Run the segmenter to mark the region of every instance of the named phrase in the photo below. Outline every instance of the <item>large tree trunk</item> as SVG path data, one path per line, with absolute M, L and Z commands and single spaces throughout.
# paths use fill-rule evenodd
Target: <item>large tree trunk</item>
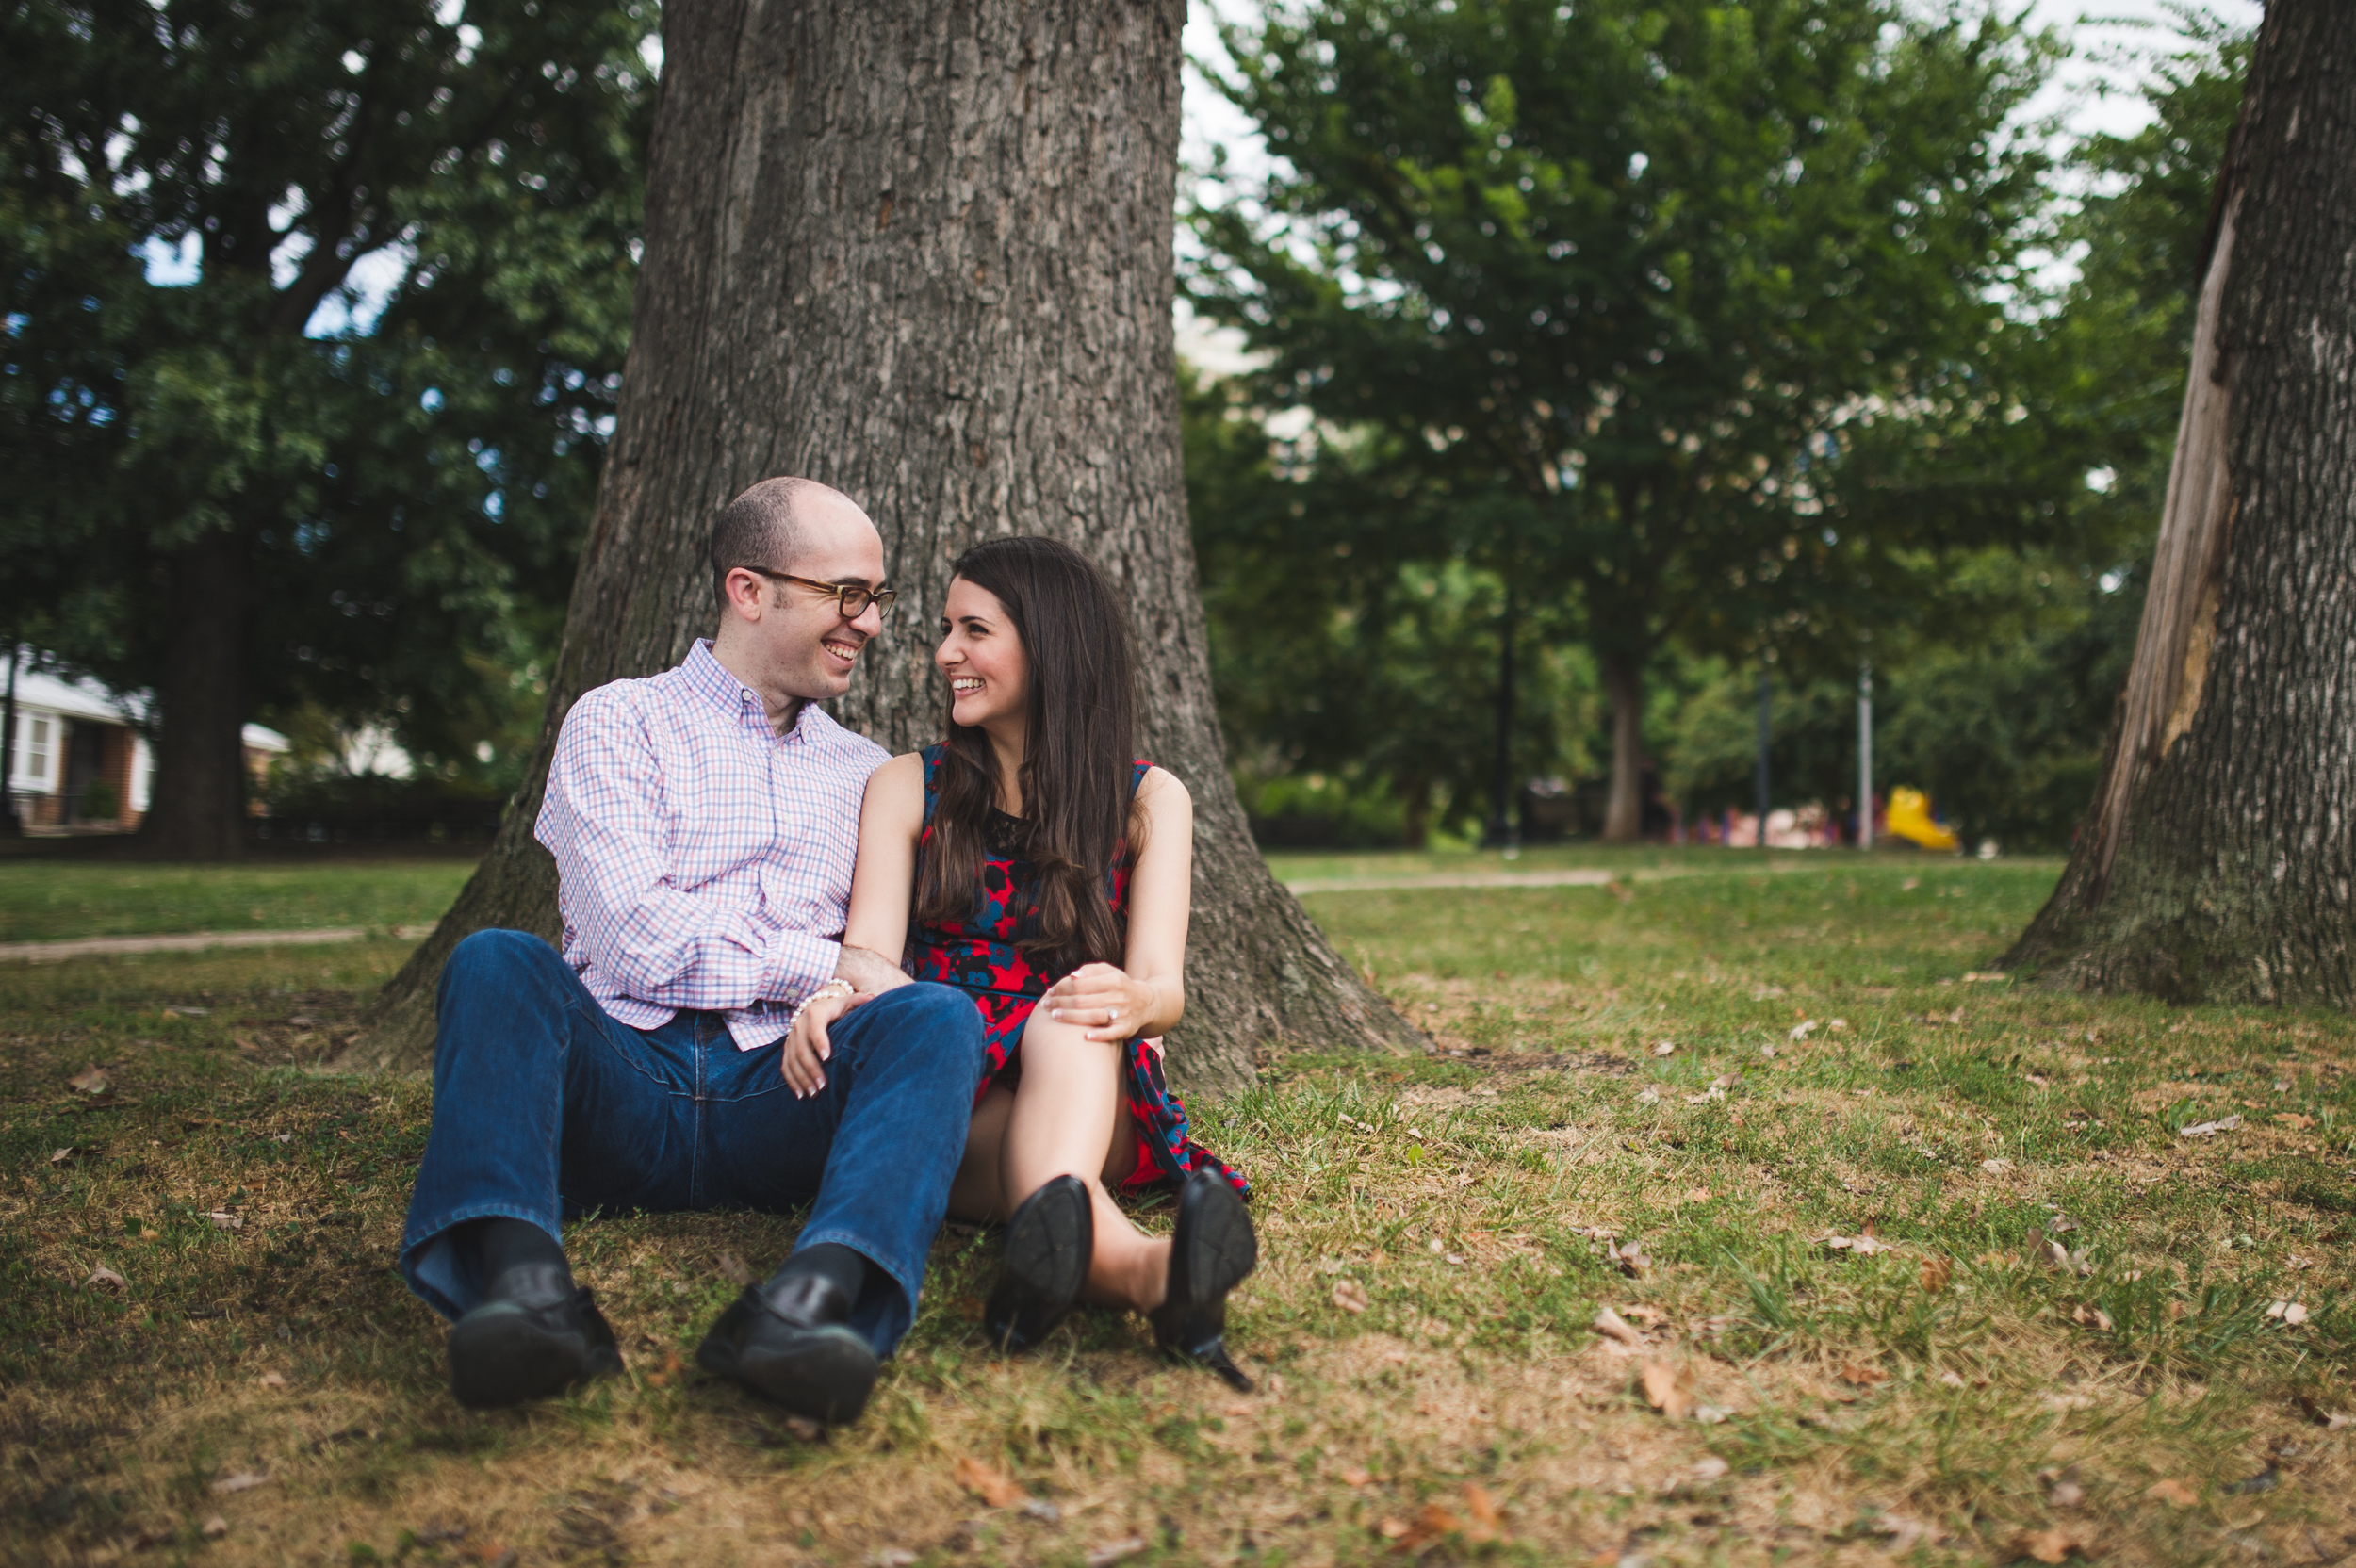
M 904 598 L 891 634 L 872 647 L 839 716 L 897 752 L 938 738 L 946 710 L 928 659 L 950 560 L 976 539 L 1022 531 L 1065 538 L 1107 568 L 1130 607 L 1145 676 L 1146 747 L 1193 792 L 1198 833 L 1187 1019 L 1170 1042 L 1174 1075 L 1199 1085 L 1248 1082 L 1255 1045 L 1274 1037 L 1328 1047 L 1405 1042 L 1412 1033 L 1333 950 L 1259 859 L 1223 766 L 1182 487 L 1171 320 L 1173 203 L 1184 0 L 919 0 L 842 7 L 760 0 L 676 0 L 665 9 L 665 68 L 649 169 L 645 262 L 619 419 L 574 592 L 540 752 L 490 854 L 451 913 L 381 997 L 351 1064 L 421 1067 L 430 1057 L 433 982 L 455 940 L 487 923 L 555 933 L 552 865 L 530 839 L 554 731 L 583 690 L 672 665 L 717 619 L 702 549 L 718 508 L 758 478 L 797 472 L 839 486 L 875 516 Z
M 237 532 L 217 529 L 172 556 L 170 654 L 158 696 L 160 723 L 151 805 L 136 837 L 140 853 L 170 859 L 225 860 L 242 856 L 246 838 L 246 777 L 242 735 L 246 715 L 246 660 L 250 649 L 251 573 L 246 542 Z
M 1642 659 L 1623 653 L 1604 653 L 1598 660 L 1610 707 L 1612 744 L 1603 841 L 1610 843 L 1635 843 L 1641 839 L 1643 824 Z
M 2237 132 L 2219 182 L 2184 411 L 2149 595 L 2103 779 L 2056 892 L 2004 961 L 2037 967 L 2060 983 L 2195 999 L 2348 1005 L 2356 1002 L 2356 965 L 2351 965 L 2351 822 L 2356 822 L 2356 9 L 2336 0 L 2273 0 L 2262 23 Z

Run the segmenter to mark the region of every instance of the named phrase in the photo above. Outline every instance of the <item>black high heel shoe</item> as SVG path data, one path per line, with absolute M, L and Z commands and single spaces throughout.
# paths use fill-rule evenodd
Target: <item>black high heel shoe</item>
M 1243 1201 L 1227 1182 L 1208 1170 L 1198 1170 L 1188 1179 L 1180 1196 L 1170 1258 L 1168 1290 L 1164 1303 L 1148 1315 L 1160 1348 L 1167 1354 L 1200 1363 L 1240 1392 L 1251 1392 L 1253 1383 L 1233 1362 L 1222 1346 L 1226 1296 L 1257 1266 L 1256 1235 Z
M 990 1343 L 1004 1349 L 1023 1350 L 1039 1344 L 1070 1313 L 1085 1284 L 1093 1249 L 1093 1206 L 1087 1184 L 1070 1174 L 1048 1181 L 1016 1209 L 1007 1225 L 1001 1271 L 984 1309 L 984 1325 Z

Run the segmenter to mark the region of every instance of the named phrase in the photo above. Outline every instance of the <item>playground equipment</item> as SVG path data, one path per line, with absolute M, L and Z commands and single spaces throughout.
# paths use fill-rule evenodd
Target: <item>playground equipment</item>
M 1950 853 L 1959 852 L 1961 845 L 1958 837 L 1931 819 L 1929 798 L 1921 791 L 1901 786 L 1890 791 L 1886 814 L 1886 832 L 1910 841 L 1926 850 Z

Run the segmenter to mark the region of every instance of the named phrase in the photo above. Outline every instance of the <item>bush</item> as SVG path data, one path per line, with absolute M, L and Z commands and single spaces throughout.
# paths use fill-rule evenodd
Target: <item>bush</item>
M 379 775 L 274 775 L 265 792 L 266 818 L 260 828 L 261 836 L 323 842 L 371 841 L 487 841 L 496 832 L 507 800 L 504 792 L 490 785 L 431 777 L 395 778 Z
M 119 818 L 121 809 L 119 793 L 113 785 L 101 779 L 87 785 L 79 798 L 76 813 L 85 822 L 107 821 Z

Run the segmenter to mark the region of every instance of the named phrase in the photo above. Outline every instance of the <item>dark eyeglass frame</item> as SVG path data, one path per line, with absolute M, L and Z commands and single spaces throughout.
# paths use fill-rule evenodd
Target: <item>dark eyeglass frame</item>
M 854 583 L 834 583 L 812 580 L 757 566 L 744 566 L 744 569 L 772 580 L 814 588 L 836 597 L 840 617 L 846 622 L 855 621 L 872 602 L 878 608 L 879 621 L 890 621 L 897 592 L 892 588 L 872 589 Z

